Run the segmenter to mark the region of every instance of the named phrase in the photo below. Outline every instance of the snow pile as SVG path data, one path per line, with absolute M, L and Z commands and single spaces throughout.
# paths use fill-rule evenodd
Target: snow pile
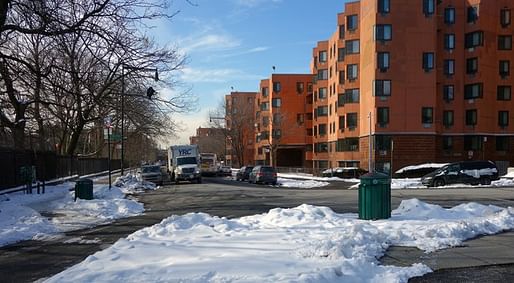
M 305 179 L 301 180 L 297 180 L 282 178 L 278 178 L 277 181 L 280 187 L 293 188 L 316 188 L 323 187 L 329 185 L 329 183 L 327 182 L 318 181 Z
M 154 183 L 142 180 L 135 175 L 128 173 L 127 175 L 123 176 L 117 178 L 113 184 L 113 185 L 122 189 L 123 193 L 128 194 L 140 192 L 146 190 L 153 190 L 157 188 L 155 184 Z
M 447 209 L 412 199 L 401 203 L 400 207 L 392 212 L 392 218 L 388 220 L 372 221 L 358 220 L 356 214 L 337 214 L 329 208 L 304 205 L 289 209 L 275 208 L 263 214 L 233 219 L 221 218 L 202 213 L 192 213 L 181 216 L 172 216 L 153 226 L 140 230 L 117 242 L 109 248 L 90 256 L 80 263 L 46 281 L 50 282 L 406 282 L 409 278 L 431 272 L 424 264 L 415 264 L 409 267 L 381 266 L 378 260 L 390 245 L 412 246 L 431 251 L 461 244 L 463 240 L 483 234 L 491 234 L 514 228 L 514 209 L 470 203 Z
M 68 231 L 90 227 L 111 222 L 115 219 L 138 215 L 144 211 L 143 205 L 133 200 L 125 199 L 124 188 L 113 187 L 110 191 L 107 185 L 93 186 L 94 200 L 74 199 L 73 182 L 54 186 L 47 186 L 45 194 L 39 194 L 26 195 L 21 192 L 5 195 L 0 202 L 0 246 L 6 245 L 29 239 L 41 240 L 59 237 L 61 233 Z

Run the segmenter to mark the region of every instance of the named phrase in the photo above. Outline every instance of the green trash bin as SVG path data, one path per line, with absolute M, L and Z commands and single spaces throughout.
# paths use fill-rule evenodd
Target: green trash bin
M 391 217 L 391 181 L 388 175 L 375 172 L 373 172 L 360 176 L 359 195 L 359 219 L 368 220 L 387 219 Z
M 93 181 L 90 179 L 83 178 L 78 180 L 77 179 L 75 186 L 75 201 L 77 198 L 89 200 L 93 199 Z

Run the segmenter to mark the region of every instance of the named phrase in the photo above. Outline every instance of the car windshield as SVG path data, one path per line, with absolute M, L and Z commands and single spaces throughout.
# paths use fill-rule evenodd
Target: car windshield
M 160 166 L 144 166 L 146 167 L 142 167 L 142 173 L 153 173 L 160 172 Z
M 272 167 L 263 167 L 260 169 L 264 172 L 274 172 L 274 168 Z
M 196 157 L 180 157 L 182 158 L 177 158 L 177 165 L 192 164 L 196 165 L 197 164 L 197 160 Z

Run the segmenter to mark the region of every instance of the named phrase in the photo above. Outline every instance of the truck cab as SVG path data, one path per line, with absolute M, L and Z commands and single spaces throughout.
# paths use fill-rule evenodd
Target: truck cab
M 201 176 L 199 168 L 199 162 L 198 145 L 179 145 L 177 146 L 171 146 L 168 151 L 168 172 L 170 175 L 170 180 L 178 184 L 181 181 L 187 181 L 201 183 Z

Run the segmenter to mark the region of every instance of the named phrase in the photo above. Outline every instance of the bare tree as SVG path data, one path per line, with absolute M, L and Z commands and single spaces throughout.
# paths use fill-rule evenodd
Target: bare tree
M 166 14 L 167 1 L 121 0 L 90 1 L 86 0 L 48 0 L 44 1 L 10 0 L 0 3 L 0 132 L 4 135 L 12 135 L 15 147 L 24 148 L 27 126 L 38 133 L 41 148 L 46 146 L 42 142 L 51 140 L 60 146 L 61 152 L 71 154 L 75 152 L 84 130 L 98 124 L 99 119 L 109 114 L 119 118 L 120 80 L 126 80 L 129 91 L 137 89 L 141 93 L 142 85 L 146 83 L 145 76 L 136 72 L 121 72 L 122 67 L 131 65 L 159 67 L 161 72 L 171 72 L 182 67 L 186 60 L 173 49 L 159 48 L 149 39 L 137 30 L 143 25 L 145 20 L 160 17 L 171 17 L 176 13 Z M 137 98 L 127 98 L 128 109 L 126 115 L 130 126 L 145 123 L 145 131 L 152 135 L 172 133 L 175 125 L 165 116 L 171 112 L 186 111 L 192 99 L 188 91 L 172 97 L 156 97 L 151 101 L 142 102 L 146 107 L 129 107 L 134 103 L 142 104 Z M 178 83 L 169 79 L 161 83 L 161 87 L 173 87 Z

